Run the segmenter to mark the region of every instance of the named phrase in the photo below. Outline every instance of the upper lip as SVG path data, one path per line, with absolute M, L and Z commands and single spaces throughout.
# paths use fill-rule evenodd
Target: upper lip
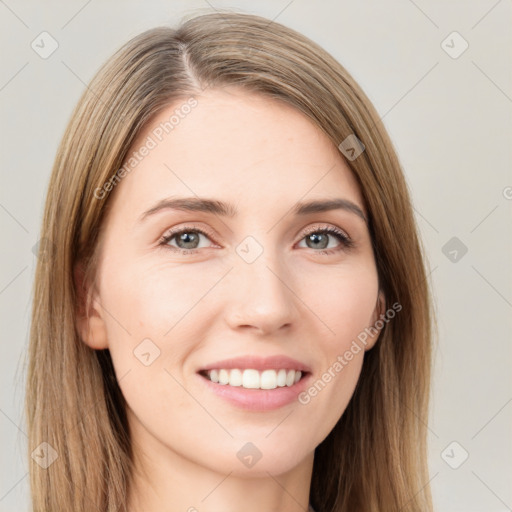
M 254 369 L 260 371 L 268 369 L 291 369 L 303 371 L 303 373 L 312 371 L 307 365 L 299 361 L 284 355 L 277 355 L 275 356 L 266 357 L 244 356 L 218 361 L 201 368 L 199 371 L 203 371 L 215 369 L 239 369 L 243 370 L 248 369 Z

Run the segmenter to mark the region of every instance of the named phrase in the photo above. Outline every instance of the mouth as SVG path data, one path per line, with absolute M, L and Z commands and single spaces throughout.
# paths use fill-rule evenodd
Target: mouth
M 214 362 L 197 370 L 197 374 L 203 384 L 205 389 L 236 408 L 256 412 L 263 412 L 275 410 L 295 403 L 299 394 L 306 388 L 313 377 L 311 367 L 299 360 L 283 354 L 264 357 L 251 355 L 246 355 Z
M 311 372 L 307 371 L 281 368 L 258 370 L 251 368 L 212 368 L 207 370 L 201 370 L 197 372 L 198 377 L 204 384 L 204 388 L 235 408 L 256 413 L 263 413 L 268 412 L 298 403 L 298 397 L 310 383 L 313 377 Z
M 292 369 L 280 368 L 260 370 L 249 368 L 245 369 L 239 368 L 215 368 L 207 370 L 202 370 L 197 373 L 203 377 L 213 383 L 231 387 L 237 387 L 247 389 L 253 389 L 270 390 L 278 388 L 291 387 L 308 376 L 311 372 Z

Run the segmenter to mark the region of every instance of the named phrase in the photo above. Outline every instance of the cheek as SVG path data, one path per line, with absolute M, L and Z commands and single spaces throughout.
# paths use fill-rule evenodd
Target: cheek
M 316 415 L 324 419 L 320 427 L 325 435 L 332 429 L 346 408 L 352 396 L 360 375 L 365 351 L 364 336 L 365 330 L 372 325 L 372 318 L 376 307 L 378 292 L 378 279 L 375 267 L 369 264 L 347 268 L 340 268 L 334 277 L 332 271 L 328 279 L 319 275 L 309 276 L 310 282 L 314 282 L 319 286 L 315 288 L 304 288 L 303 299 L 319 317 L 319 325 L 324 325 L 323 336 L 317 336 L 317 352 L 321 355 L 320 364 L 314 379 L 299 399 L 300 403 Z
M 119 263 L 108 272 L 106 267 L 102 293 L 104 306 L 112 314 L 107 314 L 107 327 L 110 351 L 118 382 L 131 414 L 137 420 L 136 425 L 142 424 L 153 436 L 183 437 L 183 432 L 179 425 L 187 418 L 197 414 L 197 405 L 183 388 L 185 370 L 182 364 L 193 350 L 198 337 L 191 331 L 183 332 L 183 327 L 189 325 L 187 315 L 192 316 L 199 321 L 193 327 L 200 330 L 200 320 L 196 317 L 201 308 L 192 309 L 204 292 L 205 284 L 200 282 L 193 283 L 181 272 L 135 264 L 124 267 Z M 169 421 L 179 413 L 181 423 Z
M 109 272 L 105 271 L 108 275 L 104 281 L 102 293 L 104 305 L 112 314 L 107 316 L 107 322 L 112 331 L 108 333 L 110 341 L 116 344 L 116 340 L 130 338 L 130 343 L 140 342 L 143 338 L 150 338 L 163 348 L 173 336 L 173 331 L 179 330 L 188 317 L 201 315 L 202 308 L 195 307 L 215 282 L 215 276 L 208 277 L 209 273 L 195 272 L 185 272 L 179 268 L 171 268 L 167 265 L 139 265 L 135 263 L 131 265 L 118 265 Z
M 294 292 L 287 295 L 303 313 L 297 319 L 297 331 L 308 345 L 301 348 L 317 363 L 315 379 L 311 384 L 308 404 L 296 403 L 295 422 L 271 421 L 271 425 L 252 425 L 236 414 L 218 417 L 235 438 L 231 438 L 203 408 L 212 398 L 185 391 L 194 382 L 187 379 L 190 356 L 213 331 L 212 322 L 216 319 L 224 330 L 228 327 L 220 324 L 225 307 L 233 307 L 237 283 L 233 281 L 233 288 L 225 288 L 225 295 L 214 288 L 226 271 L 222 265 L 216 266 L 207 261 L 188 267 L 171 266 L 168 262 L 146 265 L 136 260 L 129 265 L 113 264 L 104 274 L 102 292 L 104 306 L 112 314 L 107 316 L 110 348 L 120 388 L 127 402 L 133 425 L 141 437 L 147 432 L 170 448 L 206 465 L 212 464 L 210 454 L 214 445 L 216 470 L 232 471 L 240 444 L 248 438 L 257 439 L 262 452 L 276 455 L 269 462 L 268 470 L 275 471 L 279 464 L 285 469 L 307 451 L 311 451 L 331 431 L 348 404 L 359 376 L 363 358 L 363 350 L 356 354 L 340 371 L 336 371 L 338 359 L 349 349 L 353 339 L 369 324 L 377 296 L 377 276 L 370 264 L 347 264 L 336 267 L 305 262 L 291 269 L 287 283 Z M 324 377 L 330 367 L 335 376 Z M 270 438 L 266 436 L 279 423 Z
M 340 353 L 340 361 L 333 356 L 322 372 L 315 376 L 308 387 L 298 396 L 298 402 L 304 410 L 305 418 L 316 418 L 314 441 L 316 445 L 324 440 L 338 422 L 344 413 L 352 397 L 359 378 L 363 361 L 363 351 L 353 355 L 349 362 Z
M 318 319 L 319 325 L 323 325 L 324 334 L 319 340 L 323 347 L 324 354 L 331 356 L 347 349 L 351 342 L 355 338 L 371 324 L 377 303 L 378 291 L 378 277 L 374 263 L 370 260 L 342 266 L 336 269 L 320 269 L 313 273 L 309 272 L 302 280 L 301 292 L 299 296 Z
M 105 267 L 101 301 L 110 314 L 106 314 L 109 347 L 118 380 L 129 406 L 145 417 L 151 418 L 157 406 L 159 415 L 171 417 L 178 411 L 186 416 L 194 405 L 178 383 L 184 383 L 190 372 L 190 356 L 196 349 L 206 332 L 211 313 L 200 301 L 219 279 L 215 273 L 204 271 L 185 272 L 183 268 L 171 267 L 168 263 L 145 265 L 135 259 L 131 264 L 124 264 L 120 257 L 116 265 Z

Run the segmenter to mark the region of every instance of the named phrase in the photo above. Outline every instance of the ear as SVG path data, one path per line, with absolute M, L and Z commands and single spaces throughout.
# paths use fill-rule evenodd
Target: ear
M 371 350 L 376 343 L 380 335 L 381 329 L 377 328 L 380 323 L 376 325 L 377 321 L 383 316 L 386 309 L 386 303 L 383 291 L 379 291 L 375 308 L 371 318 L 371 322 L 368 328 L 369 335 L 365 344 L 365 351 Z
M 104 319 L 104 311 L 99 300 L 99 294 L 95 285 L 89 285 L 86 281 L 83 263 L 78 263 L 74 269 L 74 279 L 77 292 L 76 323 L 81 340 L 92 349 L 99 350 L 108 348 L 108 340 L 106 327 Z

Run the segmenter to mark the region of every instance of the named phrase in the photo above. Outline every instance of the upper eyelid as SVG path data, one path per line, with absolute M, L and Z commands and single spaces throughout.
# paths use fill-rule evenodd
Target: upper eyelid
M 200 232 L 211 239 L 215 243 L 216 235 L 213 231 L 203 227 L 192 224 L 189 225 L 185 224 L 184 226 L 176 228 L 177 229 L 172 228 L 166 231 L 160 238 L 160 240 L 166 239 L 170 240 L 180 233 L 188 231 L 196 231 Z M 347 230 L 333 224 L 319 223 L 320 224 L 315 224 L 299 230 L 298 234 L 302 233 L 302 236 L 299 241 L 312 232 L 321 231 L 327 229 L 333 228 L 342 232 L 348 240 L 352 241 L 352 237 L 347 231 Z
M 164 238 L 170 236 L 174 236 L 183 232 L 190 231 L 197 231 L 209 237 L 215 238 L 216 234 L 211 230 L 208 229 L 201 226 L 187 225 L 182 226 L 184 227 L 172 228 L 165 231 L 161 238 Z
M 339 231 L 344 234 L 347 238 L 351 239 L 352 238 L 346 230 L 338 226 L 332 225 L 328 225 L 318 226 L 314 225 L 303 229 L 305 230 L 302 231 L 304 237 L 313 232 L 320 231 L 320 232 L 325 230 L 334 229 L 337 231 Z

